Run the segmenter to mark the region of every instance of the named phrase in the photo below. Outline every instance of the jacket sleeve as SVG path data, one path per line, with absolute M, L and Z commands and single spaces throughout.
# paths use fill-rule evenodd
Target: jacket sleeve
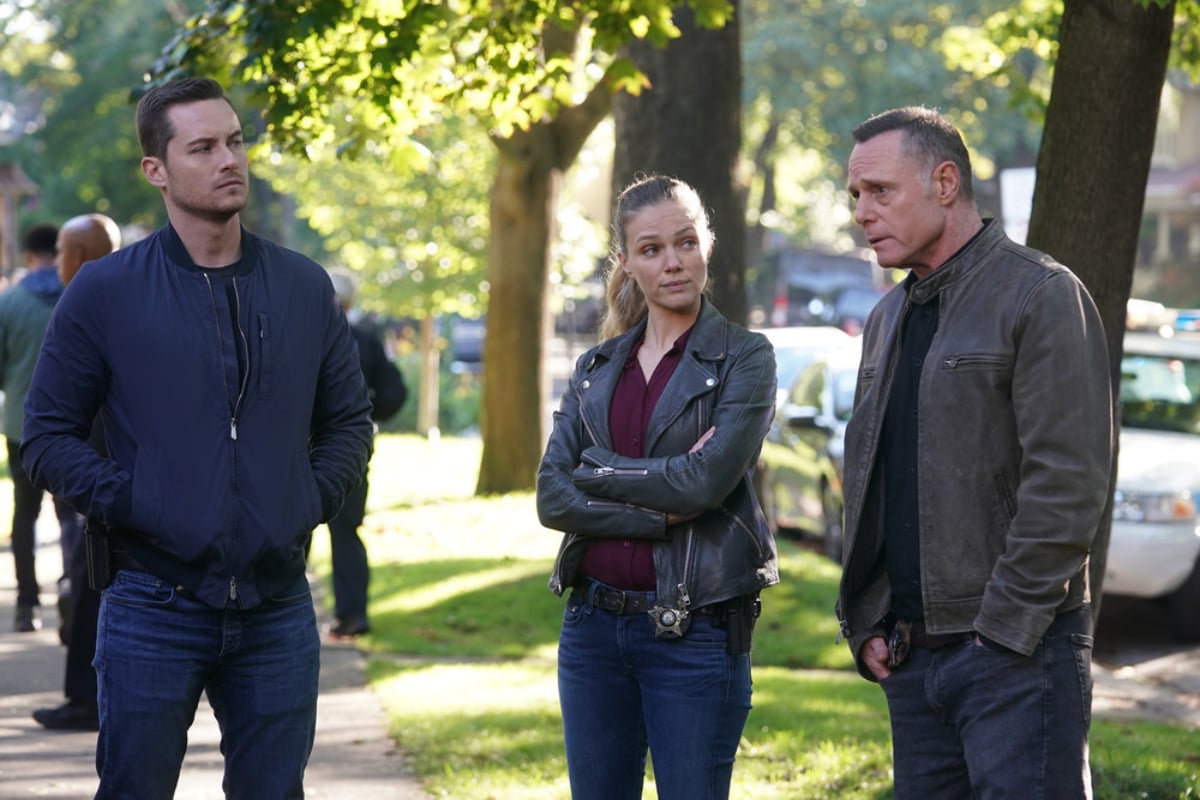
M 577 486 L 595 496 L 663 511 L 691 515 L 717 508 L 756 463 L 763 439 L 773 418 L 776 392 L 776 367 L 772 346 L 763 335 L 751 335 L 740 352 L 728 355 L 732 362 L 717 393 L 717 400 L 710 419 L 715 434 L 697 451 L 668 456 L 637 459 L 624 457 L 599 446 L 589 447 L 582 452 L 582 463 L 573 470 L 572 479 Z
M 1059 271 L 1045 279 L 1032 296 L 1022 316 L 1012 382 L 1012 400 L 1022 457 L 1014 516 L 1008 528 L 1004 551 L 994 566 L 974 627 L 979 633 L 1018 652 L 1030 655 L 1066 595 L 1068 583 L 1084 569 L 1110 490 L 1110 470 L 1114 443 L 1113 412 L 1106 339 L 1098 312 L 1083 286 L 1069 272 Z
M 341 507 L 347 494 L 363 480 L 372 451 L 374 427 L 370 417 L 371 405 L 356 347 L 348 322 L 335 303 L 330 289 L 324 349 L 320 366 L 311 424 L 309 457 L 314 476 L 320 489 L 324 522 L 333 517 Z
M 584 444 L 583 424 L 579 412 L 579 385 L 586 373 L 582 365 L 589 363 L 594 355 L 590 352 L 581 356 L 553 418 L 553 428 L 537 474 L 536 498 L 539 520 L 546 528 L 590 536 L 653 539 L 666 539 L 666 514 L 642 506 L 614 501 L 596 496 L 575 485 L 570 475 L 579 464 Z
M 384 422 L 396 415 L 402 408 L 407 398 L 408 390 L 402 373 L 397 365 L 388 356 L 380 338 L 374 331 L 363 328 L 357 338 L 360 360 L 372 405 L 372 419 L 377 422 Z
M 103 287 L 89 284 L 91 273 L 83 272 L 69 286 L 51 316 L 25 405 L 25 415 L 20 453 L 23 466 L 34 484 L 72 505 L 78 511 L 109 526 L 128 526 L 132 511 L 132 478 L 115 461 L 99 454 L 88 439 L 105 395 L 108 379 L 107 365 L 96 344 L 104 339 L 99 315 L 111 304 L 94 299 Z

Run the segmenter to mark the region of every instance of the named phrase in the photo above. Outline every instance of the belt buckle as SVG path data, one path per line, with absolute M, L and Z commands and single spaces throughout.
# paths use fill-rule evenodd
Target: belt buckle
M 888 659 L 887 666 L 891 669 L 897 668 L 907 660 L 911 645 L 911 622 L 904 620 L 897 620 L 888 640 Z
M 622 590 L 617 590 L 617 594 L 619 597 L 619 601 L 616 608 L 615 613 L 622 616 L 625 612 L 625 608 L 627 600 L 627 593 Z

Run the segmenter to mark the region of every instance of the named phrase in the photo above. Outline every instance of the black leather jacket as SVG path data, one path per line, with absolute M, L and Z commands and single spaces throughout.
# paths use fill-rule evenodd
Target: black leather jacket
M 728 322 L 706 299 L 681 361 L 654 410 L 647 430 L 646 459 L 623 458 L 612 450 L 608 420 L 612 395 L 630 351 L 645 331 L 645 320 L 631 331 L 604 342 L 581 356 L 560 405 L 537 478 L 537 508 L 542 525 L 566 532 L 548 586 L 558 595 L 575 583 L 588 537 L 654 539 L 658 606 L 683 612 L 753 592 L 779 582 L 776 549 L 749 478 L 774 411 L 776 370 L 773 349 L 765 337 Z M 667 512 L 701 515 L 672 527 L 666 524 Z M 715 426 L 715 435 L 696 453 L 687 452 L 707 429 Z

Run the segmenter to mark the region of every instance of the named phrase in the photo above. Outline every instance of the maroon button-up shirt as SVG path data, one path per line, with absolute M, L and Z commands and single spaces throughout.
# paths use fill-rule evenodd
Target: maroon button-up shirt
M 645 457 L 645 440 L 650 417 L 665 388 L 680 362 L 691 331 L 690 327 L 661 359 L 647 383 L 637 357 L 643 341 L 636 343 L 624 365 L 621 376 L 615 388 L 610 409 L 609 422 L 614 451 L 621 456 L 640 458 Z M 645 540 L 596 538 L 590 541 L 581 564 L 581 574 L 613 587 L 628 590 L 647 591 L 656 589 L 656 573 L 653 558 L 653 543 Z

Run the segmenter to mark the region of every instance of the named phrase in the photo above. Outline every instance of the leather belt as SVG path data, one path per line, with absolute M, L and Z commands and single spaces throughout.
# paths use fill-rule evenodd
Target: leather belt
M 640 614 L 648 612 L 652 604 L 652 592 L 634 592 L 624 591 L 597 584 L 590 587 L 593 606 L 619 615 L 624 614 Z
M 942 634 L 928 633 L 923 619 L 910 622 L 910 641 L 912 647 L 922 649 L 934 651 L 953 645 L 969 642 L 972 638 L 972 632 L 962 632 Z
M 625 591 L 606 586 L 602 584 L 588 582 L 581 587 L 580 591 L 586 594 L 590 591 L 593 606 L 619 615 L 632 614 L 641 614 L 649 612 L 653 604 L 654 593 L 643 591 Z M 726 603 L 717 603 L 689 610 L 691 614 L 719 616 L 725 609 Z
M 152 572 L 126 550 L 114 548 L 111 552 L 111 561 L 113 570 L 125 570 L 153 574 Z

